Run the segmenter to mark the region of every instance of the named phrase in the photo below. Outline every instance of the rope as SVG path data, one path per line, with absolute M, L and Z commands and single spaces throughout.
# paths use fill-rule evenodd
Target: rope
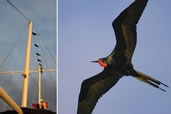
M 39 45 L 39 48 L 36 49 L 39 49 L 42 56 L 41 56 L 43 60 L 45 63 L 46 68 L 49 69 L 47 59 L 45 57 L 44 51 L 43 50 L 41 45 L 40 47 L 40 40 L 39 42 L 40 38 L 37 38 L 39 39 L 35 39 L 37 40 L 37 44 Z M 55 83 L 53 79 L 52 80 L 52 76 L 50 72 L 48 72 L 48 73 L 50 80 L 48 80 L 52 82 L 49 84 L 52 86 L 56 84 Z M 46 85 L 50 85 L 48 84 L 44 84 L 46 83 L 44 80 L 43 75 L 42 78 L 42 83 L 45 83 L 43 84 L 41 85 L 43 86 L 45 87 L 43 87 L 45 91 L 49 91 L 49 88 L 48 90 L 46 86 Z M 42 98 L 44 94 L 44 93 L 42 90 Z M 50 91 L 54 91 L 52 90 L 50 90 Z
M 36 30 L 37 32 L 38 32 L 38 35 L 36 37 L 39 37 L 45 46 L 45 47 L 47 50 L 50 56 L 50 55 L 56 66 L 56 60 L 54 58 L 52 54 L 50 51 L 45 42 L 38 31 L 37 31 L 37 29 Z M 34 26 L 34 25 L 33 25 Z M 35 27 L 34 28 L 35 28 Z M 40 42 L 39 43 L 40 43 Z
M 27 20 L 30 21 L 30 19 L 25 15 L 13 4 L 8 0 L 6 1 L 20 14 Z
M 37 56 L 36 55 L 37 59 L 37 60 L 41 60 L 40 61 L 36 61 L 38 62 L 38 63 L 43 65 L 44 61 L 45 62 L 45 66 L 46 66 L 48 70 L 48 67 L 47 60 L 46 60 L 44 52 L 40 43 L 40 37 L 37 37 L 36 39 L 36 35 L 32 35 L 35 37 L 33 37 L 34 47 L 36 51 L 35 56 L 36 54 Z M 42 73 L 42 79 L 41 77 L 42 81 L 42 85 L 41 85 L 43 89 L 42 88 L 41 97 L 44 98 L 44 92 L 45 90 L 47 94 L 49 91 L 53 91 L 54 90 L 49 90 L 47 86 L 47 85 L 52 86 L 53 86 L 54 83 L 52 77 L 50 73 L 49 72 L 50 78 L 49 76 L 50 80 L 48 81 L 52 81 L 50 83 L 46 84 L 47 80 L 45 82 L 44 78 L 45 78 Z M 36 53 L 40 54 L 41 55 L 37 55 Z M 32 97 L 32 101 L 33 103 L 33 99 Z M 39 62 L 41 61 L 42 61 L 43 62 Z M 36 47 L 35 45 L 36 43 Z
M 35 53 L 37 55 L 37 59 L 40 60 L 44 59 L 43 60 L 42 62 L 38 61 L 37 62 L 43 65 L 43 62 L 45 62 L 45 65 L 48 70 L 49 68 L 48 69 L 47 58 L 46 60 L 45 55 L 41 45 L 40 42 L 40 37 L 37 37 L 37 35 L 34 35 L 33 40 L 34 44 L 36 44 L 36 46 L 34 45 L 35 48 L 37 53 L 41 55 L 42 56 L 40 56 Z M 42 73 L 42 88 L 44 88 L 42 91 L 42 96 L 43 98 L 44 94 L 43 90 L 47 91 L 45 92 L 51 91 L 52 93 L 53 90 L 46 89 L 48 88 L 47 85 L 49 85 L 49 83 L 47 84 L 45 84 L 47 81 L 44 81 L 45 76 L 44 78 Z M 49 71 L 49 76 L 50 80 L 49 80 L 50 82 L 51 80 L 50 85 L 52 88 L 55 83 L 54 80 L 53 80 L 50 72 Z M 42 44 L 44 42 L 42 41 L 41 41 Z M 54 60 L 53 57 L 52 59 Z M 47 46 L 46 47 L 47 49 Z M 51 56 L 52 58 L 52 55 Z
M 12 52 L 15 48 L 16 44 L 17 46 L 18 41 L 20 41 L 22 37 L 19 37 L 15 42 L 11 49 L 7 55 L 5 59 L 0 66 L 0 68 L 3 67 L 3 66 Z
M 10 85 L 12 84 L 10 82 L 12 81 L 12 77 L 10 77 L 12 76 L 8 77 L 6 89 L 8 93 L 9 92 L 11 91 L 11 88 L 9 87 L 14 87 Z M 15 59 L 15 62 L 12 68 L 13 70 L 15 68 L 18 58 L 19 60 L 19 55 L 20 53 L 23 48 L 19 48 L 19 50 Z M 7 105 L 4 101 L 4 106 L 3 110 L 5 110 L 7 107 Z M 22 36 L 19 40 L 21 40 L 22 43 L 24 39 L 20 39 L 22 38 Z M 17 39 L 18 42 L 16 43 L 19 43 L 19 41 Z M 25 37 L 25 32 L 24 35 Z M 21 42 L 20 44 L 22 44 Z M 14 89 L 15 88 L 13 88 L 13 89 Z
M 45 42 L 43 39 L 41 39 L 43 42 L 45 46 L 53 60 L 56 65 L 56 62 L 50 51 Z
M 32 95 L 32 101 L 31 99 L 32 103 L 34 103 L 34 99 L 36 94 L 36 87 L 38 90 L 37 85 L 37 83 L 33 78 L 31 75 L 30 76 L 32 80 L 34 85 L 31 86 L 35 87 L 33 89 L 33 95 L 32 93 L 33 97 Z M 36 103 L 37 103 L 37 102 L 36 101 Z M 31 107 L 32 107 L 32 106 L 31 105 Z
M 45 59 L 45 54 L 43 53 L 42 48 L 41 49 L 43 56 L 43 57 L 45 61 L 45 65 L 47 68 L 48 69 L 49 69 L 48 65 L 47 62 L 48 64 L 46 57 Z M 48 72 L 51 80 L 54 84 L 55 83 L 52 78 L 52 76 L 50 72 Z

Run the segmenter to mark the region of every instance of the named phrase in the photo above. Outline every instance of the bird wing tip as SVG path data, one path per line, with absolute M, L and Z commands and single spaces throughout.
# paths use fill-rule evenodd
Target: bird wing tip
M 158 88 L 164 92 L 168 92 L 167 91 L 161 88 Z
M 163 83 L 161 83 L 163 86 L 164 84 L 164 86 L 169 88 L 169 86 Z

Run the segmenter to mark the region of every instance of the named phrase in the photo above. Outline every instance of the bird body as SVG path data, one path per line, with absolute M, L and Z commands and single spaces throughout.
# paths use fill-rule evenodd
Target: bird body
M 132 58 L 136 45 L 137 38 L 136 25 L 143 12 L 148 0 L 136 0 L 127 8 L 113 21 L 112 25 L 114 29 L 116 38 L 116 45 L 113 51 L 107 57 L 101 58 L 96 61 L 91 61 L 94 62 L 98 62 L 100 66 L 104 67 L 104 70 L 100 73 L 83 81 L 81 86 L 81 90 L 79 96 L 78 103 L 78 107 L 77 114 L 91 114 L 99 98 L 103 95 L 118 82 L 118 80 L 124 76 L 132 76 L 137 79 L 154 87 L 166 92 L 165 90 L 159 87 L 159 85 L 163 85 L 167 87 L 169 87 L 167 85 L 149 76 L 134 69 L 132 62 Z

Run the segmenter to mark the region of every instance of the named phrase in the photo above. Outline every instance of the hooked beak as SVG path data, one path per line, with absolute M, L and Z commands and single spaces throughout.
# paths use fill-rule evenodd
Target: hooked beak
M 107 64 L 101 60 L 100 59 L 96 61 L 92 61 L 90 62 L 99 63 L 99 65 L 103 67 L 107 67 Z
M 99 62 L 97 60 L 95 61 L 90 61 L 94 63 L 95 63 Z

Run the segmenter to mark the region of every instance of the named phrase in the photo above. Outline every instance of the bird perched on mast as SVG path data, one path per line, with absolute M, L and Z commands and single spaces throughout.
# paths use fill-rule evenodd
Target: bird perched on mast
M 131 76 L 154 87 L 166 92 L 167 91 L 163 89 L 158 86 L 161 85 L 168 87 L 167 85 L 153 78 L 134 69 L 132 62 L 132 58 L 136 45 L 137 36 L 136 29 L 136 25 L 143 12 L 148 0 L 136 0 L 127 8 L 113 21 L 112 25 L 114 29 L 116 38 L 116 45 L 114 49 L 111 54 L 104 58 L 101 58 L 96 61 L 92 61 L 99 63 L 100 66 L 104 67 L 104 70 L 100 73 L 90 78 L 83 81 L 81 86 L 81 90 L 79 96 L 78 107 L 77 114 L 91 114 L 99 98 L 103 95 L 118 82 L 118 80 L 124 76 Z

